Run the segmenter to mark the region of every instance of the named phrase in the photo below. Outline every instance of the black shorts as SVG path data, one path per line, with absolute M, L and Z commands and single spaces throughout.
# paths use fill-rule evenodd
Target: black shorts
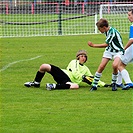
M 71 82 L 71 81 L 67 74 L 63 72 L 60 68 L 50 64 L 51 66 L 51 72 L 48 72 L 53 76 L 54 80 L 58 83 L 56 84 L 65 84 L 67 82 Z

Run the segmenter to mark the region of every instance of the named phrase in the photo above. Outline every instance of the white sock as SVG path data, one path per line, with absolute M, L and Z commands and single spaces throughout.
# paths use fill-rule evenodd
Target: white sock
M 120 71 L 118 71 L 118 77 L 116 82 L 119 86 L 122 82 L 122 76 Z
M 124 68 L 121 72 L 122 77 L 127 85 L 127 83 L 132 83 L 132 82 L 129 75 L 128 71 L 125 69 Z

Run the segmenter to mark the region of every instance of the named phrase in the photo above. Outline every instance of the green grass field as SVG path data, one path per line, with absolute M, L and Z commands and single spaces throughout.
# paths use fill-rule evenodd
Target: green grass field
M 14 38 L 2 38 L 0 46 L 1 57 L 0 70 L 0 82 L 1 86 L 0 89 L 1 91 L 0 96 L 1 100 L 0 119 L 1 117 L 0 126 L 0 133 L 69 133 L 133 133 L 133 121 L 132 117 L 133 113 L 132 98 L 132 89 L 126 91 L 122 91 L 120 87 L 117 92 L 112 92 L 110 88 L 98 88 L 98 90 L 94 92 L 90 92 L 90 87 L 86 84 L 81 85 L 80 89 L 76 90 L 64 90 L 46 91 L 45 84 L 49 82 L 54 82 L 50 74 L 46 74 L 41 84 L 41 88 L 26 88 L 23 84 L 28 81 L 32 81 L 34 78 L 37 71 L 42 63 L 50 63 L 58 66 L 62 68 L 66 68 L 67 64 L 75 57 L 76 52 L 80 49 L 86 49 L 88 52 L 88 60 L 86 64 L 94 75 L 100 62 L 104 49 L 95 49 L 87 46 L 88 39 L 96 43 L 103 43 L 105 39 L 104 35 L 87 35 L 85 36 L 64 36 L 48 37 Z M 101 80 L 107 83 L 111 82 L 112 67 L 110 62 L 107 66 L 102 75 Z M 126 69 L 128 70 L 133 81 L 133 64 L 129 64 Z M 128 35 L 122 35 L 124 43 L 126 43 L 128 39 Z

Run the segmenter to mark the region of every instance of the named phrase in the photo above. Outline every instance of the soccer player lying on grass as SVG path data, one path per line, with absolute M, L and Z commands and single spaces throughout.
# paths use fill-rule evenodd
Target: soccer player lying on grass
M 76 55 L 76 59 L 73 60 L 68 64 L 67 69 L 60 69 L 59 67 L 49 64 L 43 64 L 41 65 L 39 70 L 36 74 L 34 81 L 30 82 L 27 82 L 23 84 L 27 87 L 40 87 L 40 85 L 41 81 L 45 74 L 45 72 L 47 72 L 52 75 L 54 79 L 57 83 L 58 84 L 52 83 L 48 83 L 46 84 L 46 88 L 47 90 L 64 89 L 78 89 L 81 82 L 85 82 L 90 85 L 92 85 L 91 84 L 93 80 L 93 76 L 90 71 L 88 67 L 85 65 L 84 64 L 87 60 L 87 54 L 85 50 L 79 50 Z M 103 83 L 105 82 L 100 81 L 99 80 L 98 85 L 102 87 L 106 87 L 110 86 L 110 85 Z
M 109 24 L 107 20 L 102 18 L 96 23 L 98 29 L 100 32 L 105 34 L 106 38 L 105 43 L 101 44 L 95 44 L 89 41 L 88 44 L 90 47 L 99 48 L 105 48 L 105 50 L 103 54 L 102 60 L 98 68 L 93 81 L 91 90 L 89 91 L 97 90 L 97 86 L 98 82 L 99 81 L 101 76 L 102 76 L 102 73 L 106 66 L 109 61 L 113 59 L 114 60 L 112 64 L 113 71 L 112 74 L 112 91 L 116 91 L 117 89 L 116 80 L 117 82 L 118 72 L 118 68 L 119 64 L 121 61 L 120 59 L 122 54 L 124 54 L 123 42 L 120 34 L 115 28 L 109 26 Z

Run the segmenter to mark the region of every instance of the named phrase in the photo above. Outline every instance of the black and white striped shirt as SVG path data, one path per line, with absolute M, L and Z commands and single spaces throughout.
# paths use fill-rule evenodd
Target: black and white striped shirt
M 111 27 L 110 28 L 105 34 L 106 36 L 106 40 L 105 41 L 108 45 L 106 48 L 107 51 L 114 52 L 114 53 L 122 51 L 124 53 L 123 43 L 122 38 L 120 34 L 115 28 Z

